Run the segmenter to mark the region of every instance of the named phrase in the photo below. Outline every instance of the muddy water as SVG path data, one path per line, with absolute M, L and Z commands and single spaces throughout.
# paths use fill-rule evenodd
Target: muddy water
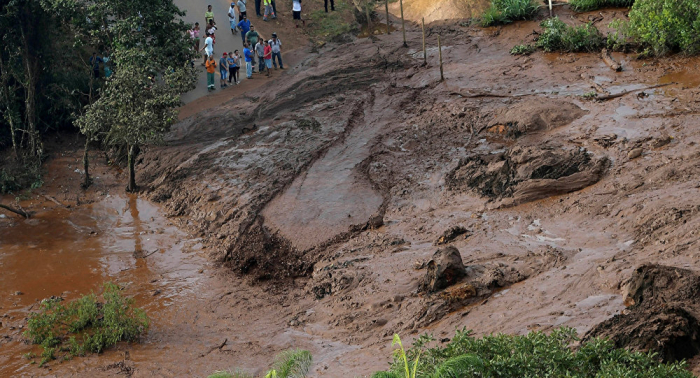
M 22 342 L 19 332 L 29 311 L 37 309 L 39 301 L 52 295 L 72 299 L 92 291 L 99 292 L 104 281 L 115 281 L 125 288 L 127 293 L 135 297 L 137 305 L 143 308 L 155 319 L 158 313 L 175 303 L 180 296 L 196 289 L 201 276 L 199 272 L 205 260 L 199 255 L 196 240 L 187 240 L 186 236 L 159 213 L 158 207 L 135 196 L 108 197 L 101 201 L 71 210 L 60 208 L 37 213 L 32 219 L 0 223 L 0 314 L 2 323 L 0 334 L 0 377 L 37 374 L 36 367 L 20 356 L 32 348 Z

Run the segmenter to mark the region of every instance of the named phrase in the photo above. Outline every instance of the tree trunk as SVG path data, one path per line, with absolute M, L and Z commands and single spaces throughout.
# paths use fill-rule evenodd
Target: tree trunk
M 0 208 L 7 210 L 13 213 L 17 214 L 26 218 L 29 218 L 30 216 L 28 213 L 20 209 L 15 209 L 11 207 L 1 204 L 0 203 Z
M 85 176 L 83 184 L 83 188 L 86 189 L 90 186 L 91 182 L 91 181 L 89 173 L 89 159 L 88 148 L 90 140 L 90 138 L 86 138 L 84 149 L 83 162 L 84 166 Z
M 17 113 L 15 107 L 13 106 L 14 102 L 14 88 L 9 87 L 9 74 L 2 58 L 0 56 L 0 74 L 2 78 L 0 85 L 2 89 L 2 100 L 5 104 L 6 118 L 9 124 L 12 147 L 15 160 L 19 160 L 19 154 L 17 142 L 17 126 L 15 123 Z
M 25 31 L 24 20 L 20 20 L 20 33 L 23 45 L 22 54 L 25 71 L 25 113 L 27 124 L 27 129 L 29 148 L 30 154 L 40 158 L 43 154 L 43 146 L 36 125 L 36 116 L 37 112 L 36 105 L 36 89 L 38 81 L 40 59 L 36 55 L 33 44 L 37 41 L 31 40 L 32 36 L 27 34 L 32 31 L 32 25 L 26 26 L 30 29 Z M 30 10 L 25 8 L 26 21 L 31 19 Z
M 132 144 L 129 148 L 128 153 L 128 160 L 129 180 L 127 190 L 129 192 L 135 192 L 137 189 L 135 181 L 135 167 L 134 169 L 135 161 L 135 145 Z

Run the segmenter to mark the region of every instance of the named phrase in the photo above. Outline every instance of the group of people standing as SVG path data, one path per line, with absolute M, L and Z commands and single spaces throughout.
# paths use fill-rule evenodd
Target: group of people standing
M 214 55 L 214 45 L 216 41 L 216 34 L 217 29 L 211 4 L 205 13 L 205 35 L 204 46 L 200 47 L 200 35 L 201 31 L 198 21 L 189 32 L 195 48 L 198 52 L 204 52 L 204 58 L 202 65 L 206 67 L 207 75 L 207 90 L 215 90 L 215 73 L 218 65 L 220 76 L 220 88 L 224 88 L 231 84 L 240 84 L 239 72 L 245 62 L 247 79 L 252 78 L 255 72 L 257 61 L 257 72 L 262 73 L 267 72 L 267 76 L 270 76 L 270 69 L 284 69 L 281 54 L 282 43 L 276 33 L 272 33 L 271 39 L 267 40 L 257 31 L 247 18 L 246 4 L 247 0 L 238 0 L 237 4 L 232 2 L 228 12 L 231 33 L 235 35 L 240 31 L 243 44 L 243 55 L 240 55 L 238 50 L 223 53 L 217 64 Z M 274 0 L 262 0 L 265 7 L 264 21 L 269 17 L 276 18 L 276 13 Z M 261 0 L 256 0 L 256 11 L 259 16 L 259 4 Z M 292 0 L 300 3 L 301 0 Z M 297 15 L 295 10 L 295 20 Z M 300 13 L 298 19 L 301 19 Z

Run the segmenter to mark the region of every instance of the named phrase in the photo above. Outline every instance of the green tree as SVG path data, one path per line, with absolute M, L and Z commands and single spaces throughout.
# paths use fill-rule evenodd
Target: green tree
M 85 135 L 102 135 L 107 145 L 127 147 L 129 176 L 127 191 L 133 191 L 137 189 L 135 178 L 135 159 L 140 146 L 162 142 L 163 136 L 177 119 L 177 107 L 181 104 L 180 95 L 193 87 L 195 78 L 193 68 L 187 63 L 179 67 L 168 66 L 163 71 L 150 52 L 141 48 L 129 48 L 115 51 L 114 58 L 116 69 L 114 74 L 104 86 L 100 98 L 88 106 L 84 115 L 78 119 L 77 124 Z

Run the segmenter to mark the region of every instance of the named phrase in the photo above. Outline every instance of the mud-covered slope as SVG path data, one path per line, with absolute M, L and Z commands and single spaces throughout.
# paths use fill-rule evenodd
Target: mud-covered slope
M 401 48 L 401 33 L 325 47 L 273 83 L 178 125 L 168 146 L 147 150 L 140 165 L 152 199 L 163 202 L 173 216 L 201 236 L 215 259 L 258 285 L 265 285 L 273 313 L 280 303 L 287 318 L 279 331 L 326 339 L 349 347 L 317 368 L 342 366 L 355 375 L 384 367 L 391 334 L 411 335 L 427 329 L 444 339 L 457 327 L 473 328 L 477 333 L 504 332 L 521 333 L 563 326 L 576 327 L 581 334 L 624 310 L 622 291 L 624 284 L 638 266 L 655 261 L 697 272 L 700 153 L 698 90 L 680 84 L 597 103 L 581 98 L 594 84 L 615 93 L 668 81 L 667 72 L 699 72 L 696 59 L 678 58 L 641 62 L 617 54 L 626 70 L 612 73 L 596 54 L 537 54 L 527 57 L 511 57 L 507 51 L 536 28 L 536 21 L 494 30 L 455 26 L 431 27 L 427 43 L 433 47 L 441 34 L 446 82 L 438 81 L 437 51 L 429 49 L 429 64 L 422 67 L 420 28 L 408 29 L 409 49 Z M 417 290 L 439 238 L 456 225 L 467 231 L 445 242 L 459 250 L 468 273 L 457 285 L 433 294 Z M 313 350 L 324 358 L 329 350 Z M 224 325 L 228 315 L 220 313 Z

